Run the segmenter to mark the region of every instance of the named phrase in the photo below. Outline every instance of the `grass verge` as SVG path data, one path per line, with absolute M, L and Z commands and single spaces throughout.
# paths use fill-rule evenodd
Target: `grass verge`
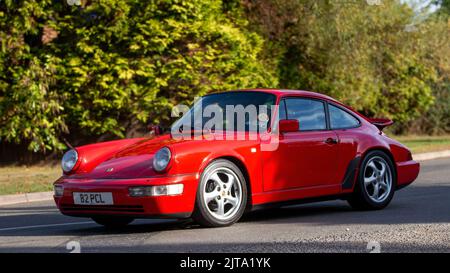
M 15 194 L 24 193 L 39 192 L 52 191 L 53 187 L 52 185 L 55 180 L 61 176 L 61 168 L 57 165 L 45 165 L 41 166 L 0 166 L 0 195 Z
M 403 144 L 410 148 L 413 154 L 431 152 L 446 150 L 450 150 L 450 135 L 444 135 L 442 136 L 393 136 L 393 138 L 399 141 Z

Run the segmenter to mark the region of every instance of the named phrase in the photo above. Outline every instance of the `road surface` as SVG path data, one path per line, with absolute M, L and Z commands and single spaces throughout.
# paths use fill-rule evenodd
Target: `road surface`
M 369 252 L 369 249 L 382 252 L 450 252 L 450 158 L 423 162 L 420 176 L 414 184 L 397 192 L 391 204 L 385 210 L 365 212 L 354 211 L 343 201 L 334 201 L 302 205 L 252 213 L 233 226 L 224 228 L 202 228 L 185 221 L 161 220 L 138 220 L 128 227 L 119 231 L 107 230 L 86 218 L 73 218 L 60 215 L 52 202 L 44 202 L 0 207 L 0 252 L 69 252 L 74 249 L 84 252 Z

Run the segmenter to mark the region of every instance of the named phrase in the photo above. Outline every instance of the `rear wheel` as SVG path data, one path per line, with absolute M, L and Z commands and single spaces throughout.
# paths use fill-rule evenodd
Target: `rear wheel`
M 196 199 L 196 207 L 193 215 L 193 219 L 200 224 L 209 227 L 218 227 L 231 225 L 240 219 L 243 214 L 247 204 L 247 187 L 245 179 L 240 169 L 230 161 L 221 159 L 215 161 L 208 166 L 203 173 L 198 188 Z
M 134 220 L 133 218 L 123 217 L 100 216 L 99 216 L 95 217 L 91 219 L 96 222 L 96 223 L 104 226 L 108 228 L 119 228 L 127 226 L 130 223 Z
M 361 165 L 356 186 L 354 192 L 348 201 L 351 206 L 356 209 L 371 210 L 382 209 L 389 204 L 393 197 L 396 185 L 396 175 L 394 166 L 392 161 L 383 151 L 370 151 L 365 157 Z

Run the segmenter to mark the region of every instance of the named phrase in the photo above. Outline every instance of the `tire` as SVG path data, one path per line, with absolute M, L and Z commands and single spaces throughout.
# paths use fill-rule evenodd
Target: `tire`
M 123 217 L 100 216 L 99 216 L 95 217 L 92 217 L 92 220 L 96 222 L 97 224 L 102 225 L 108 228 L 121 228 L 126 226 L 134 220 L 133 218 Z
M 354 209 L 361 210 L 377 210 L 385 208 L 392 200 L 396 188 L 397 180 L 396 171 L 393 163 L 389 156 L 385 153 L 377 150 L 369 152 L 364 158 L 359 170 L 357 182 L 354 191 L 348 201 L 348 202 Z
M 238 221 L 242 216 L 247 206 L 247 186 L 246 181 L 240 169 L 233 163 L 227 160 L 221 159 L 212 162 L 204 171 L 201 177 L 197 191 L 196 197 L 195 208 L 192 218 L 198 223 L 203 226 L 210 227 L 222 227 L 231 225 Z

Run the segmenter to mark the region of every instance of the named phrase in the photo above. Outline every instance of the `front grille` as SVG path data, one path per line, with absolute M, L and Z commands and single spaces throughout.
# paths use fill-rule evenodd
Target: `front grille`
M 133 212 L 135 213 L 144 212 L 144 209 L 142 205 L 105 205 L 107 206 L 101 205 L 90 206 L 88 205 L 61 205 L 60 208 L 64 211 L 92 211 L 113 212 Z

